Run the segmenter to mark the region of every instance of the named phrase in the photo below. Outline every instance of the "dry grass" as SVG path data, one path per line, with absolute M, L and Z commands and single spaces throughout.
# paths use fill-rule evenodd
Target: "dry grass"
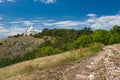
M 20 37 L 18 38 L 10 38 L 0 39 L 0 43 L 2 43 L 2 45 L 0 45 L 0 58 L 10 57 L 16 55 L 23 54 L 29 51 L 27 50 L 30 49 L 30 50 L 35 48 L 33 47 L 35 47 L 40 44 L 44 42 L 45 40 L 43 38 L 39 38 L 27 37 Z
M 77 60 L 81 60 L 85 58 L 86 57 L 90 56 L 94 54 L 95 55 L 94 53 L 97 53 L 97 51 L 101 50 L 101 46 L 102 48 L 101 44 L 96 44 L 94 45 L 93 45 L 89 47 L 84 49 L 78 50 L 67 52 L 61 54 L 45 57 L 36 59 L 23 62 L 10 66 L 3 68 L 0 69 L 0 80 L 3 80 L 7 78 L 12 77 L 18 76 L 18 75 L 27 73 L 32 71 L 39 70 L 47 69 L 54 66 L 55 68 L 55 66 L 64 65 L 67 63 L 76 61 Z M 26 78 L 25 80 L 27 80 Z

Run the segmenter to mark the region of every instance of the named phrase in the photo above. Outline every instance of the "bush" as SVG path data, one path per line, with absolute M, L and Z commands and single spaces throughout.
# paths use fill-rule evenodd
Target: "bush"
M 74 46 L 72 47 L 76 49 L 81 48 L 88 47 L 89 44 L 93 42 L 92 39 L 92 37 L 87 35 L 84 35 L 80 37 L 71 44 L 71 46 Z
M 107 45 L 109 44 L 110 34 L 110 32 L 105 30 L 96 30 L 92 35 L 92 37 L 94 41 L 94 42 L 98 42 L 99 44 L 99 42 L 104 44 Z
M 109 38 L 109 44 L 111 44 L 120 43 L 120 34 L 116 33 L 110 35 L 112 36 Z
M 57 54 L 61 52 L 59 49 L 51 47 L 52 46 L 45 46 L 47 47 L 43 47 L 39 49 L 37 49 L 38 53 L 37 52 L 36 57 L 40 57 L 52 55 Z

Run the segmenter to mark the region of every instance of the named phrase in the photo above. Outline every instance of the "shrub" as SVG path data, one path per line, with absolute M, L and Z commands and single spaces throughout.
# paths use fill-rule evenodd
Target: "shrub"
M 87 35 L 84 35 L 80 37 L 71 44 L 71 46 L 72 46 L 76 49 L 81 48 L 88 47 L 89 44 L 93 42 L 92 39 L 92 37 Z
M 45 46 L 47 47 L 43 47 L 38 50 L 37 57 L 47 56 L 57 54 L 61 52 L 59 49 L 51 47 L 52 46 Z
M 99 43 L 100 42 L 106 45 L 109 44 L 110 32 L 105 30 L 96 30 L 92 35 L 92 37 L 94 41 L 94 42 L 98 42 Z

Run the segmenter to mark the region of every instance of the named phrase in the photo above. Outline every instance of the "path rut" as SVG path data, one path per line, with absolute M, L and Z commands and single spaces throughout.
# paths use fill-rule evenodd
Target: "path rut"
M 112 46 L 107 46 L 103 48 L 103 50 L 98 53 L 97 56 L 91 57 L 90 59 L 83 61 L 79 64 L 73 66 L 69 69 L 70 70 L 66 72 L 66 74 L 68 77 L 63 79 L 68 80 L 120 80 L 120 47 L 116 47 L 118 46 L 116 45 Z

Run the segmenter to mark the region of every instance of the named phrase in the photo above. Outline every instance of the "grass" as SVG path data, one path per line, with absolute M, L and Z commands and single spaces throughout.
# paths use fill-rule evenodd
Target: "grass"
M 87 48 L 81 49 L 77 51 L 72 51 L 74 52 L 69 53 L 69 57 L 67 54 L 65 61 L 63 62 L 68 62 L 66 63 L 71 62 L 73 61 L 73 62 L 77 60 L 82 60 L 87 57 L 95 56 L 97 52 L 101 50 L 103 45 L 96 43 L 95 43 L 91 45 Z
M 10 66 L 3 68 L 0 69 L 0 80 L 3 80 L 10 77 L 14 77 L 20 74 L 23 74 L 31 72 L 37 70 L 41 70 L 39 71 L 46 69 L 48 69 L 52 67 L 56 67 L 61 65 L 65 65 L 69 63 L 75 62 L 76 61 L 86 59 L 84 58 L 96 55 L 97 52 L 101 50 L 103 46 L 102 44 L 95 43 L 91 45 L 88 48 L 80 49 L 72 51 L 66 52 L 61 54 L 45 57 L 39 58 L 32 60 L 27 61 L 12 65 L 13 66 Z

